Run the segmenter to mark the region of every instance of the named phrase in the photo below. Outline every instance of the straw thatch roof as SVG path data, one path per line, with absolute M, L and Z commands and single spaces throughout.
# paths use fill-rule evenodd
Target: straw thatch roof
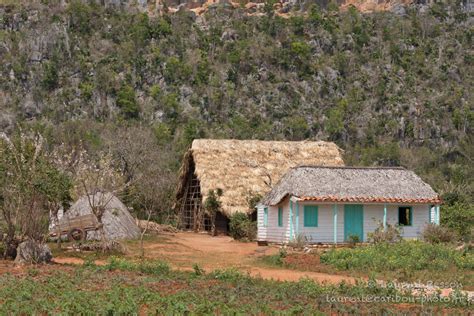
M 303 200 L 310 200 L 324 202 L 397 203 L 440 203 L 439 195 L 434 190 L 412 171 L 397 167 L 392 168 L 384 167 L 334 167 L 312 166 L 302 166 L 291 169 L 261 202 L 266 205 L 276 205 L 287 196 L 295 196 Z
M 297 142 L 285 141 L 233 140 L 198 139 L 193 141 L 191 148 L 185 156 L 180 173 L 180 178 L 177 196 L 178 200 L 182 197 L 184 193 L 187 175 L 194 161 L 195 167 L 195 174 L 199 179 L 204 202 L 209 190 L 222 189 L 224 194 L 221 198 L 223 212 L 228 215 L 238 211 L 244 212 L 248 211 L 248 196 L 258 194 L 263 195 L 270 191 L 272 186 L 291 168 L 303 164 L 313 164 L 338 166 L 343 164 L 340 148 L 333 143 L 320 141 L 303 141 Z

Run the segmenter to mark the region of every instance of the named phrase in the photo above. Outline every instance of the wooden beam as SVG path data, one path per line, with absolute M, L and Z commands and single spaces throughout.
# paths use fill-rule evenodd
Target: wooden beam
M 338 212 L 338 208 L 337 204 L 334 204 L 333 207 L 333 222 L 334 240 L 333 238 L 334 244 L 337 244 L 337 222 Z

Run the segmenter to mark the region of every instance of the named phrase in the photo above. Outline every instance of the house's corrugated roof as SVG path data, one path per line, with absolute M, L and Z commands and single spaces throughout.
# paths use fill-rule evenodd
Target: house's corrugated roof
M 303 200 L 309 200 L 323 202 L 347 202 L 370 203 L 441 203 L 440 197 L 434 190 L 412 171 L 397 167 L 336 167 L 314 166 L 300 166 L 291 169 L 265 197 L 261 203 L 268 205 L 275 205 L 288 195 L 297 197 Z

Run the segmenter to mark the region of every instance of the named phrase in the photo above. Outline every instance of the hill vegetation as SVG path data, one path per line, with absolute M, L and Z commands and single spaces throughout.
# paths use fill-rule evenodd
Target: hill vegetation
M 109 8 L 87 2 L 71 1 L 66 6 L 54 0 L 27 4 L 3 2 L 0 6 L 0 129 L 12 135 L 20 128 L 42 133 L 50 151 L 60 147 L 66 152 L 85 150 L 92 159 L 112 154 L 117 169 L 127 182 L 154 164 L 153 180 L 159 184 L 160 200 L 152 205 L 164 219 L 170 208 L 175 179 L 181 156 L 192 140 L 198 137 L 281 140 L 321 139 L 334 141 L 345 150 L 345 162 L 352 165 L 401 165 L 414 170 L 443 195 L 446 202 L 442 220 L 455 226 L 460 224 L 453 216 L 467 218 L 468 232 L 473 218 L 473 94 L 474 59 L 472 14 L 456 3 L 446 4 L 437 3 L 422 10 L 410 6 L 402 16 L 387 12 L 363 14 L 352 8 L 342 12 L 333 4 L 323 9 L 316 6 L 285 18 L 275 15 L 270 2 L 264 16 L 250 16 L 242 10 L 220 5 L 199 16 L 187 11 L 156 17 L 135 11 Z M 129 186 L 127 204 L 139 206 L 156 198 L 156 189 L 146 197 L 145 191 Z

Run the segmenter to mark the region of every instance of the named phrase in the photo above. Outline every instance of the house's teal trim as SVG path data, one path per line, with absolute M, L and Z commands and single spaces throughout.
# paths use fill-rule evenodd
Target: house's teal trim
M 299 204 L 296 200 L 295 205 L 296 203 L 296 217 L 295 222 L 296 220 L 295 231 L 295 235 L 298 235 L 299 233 Z
M 305 205 L 304 208 L 304 227 L 318 227 L 318 206 L 314 205 Z
M 333 238 L 334 244 L 337 244 L 337 222 L 338 212 L 338 208 L 337 204 L 334 204 L 333 207 L 333 223 L 334 239 Z
M 290 219 L 289 223 L 290 227 L 289 234 L 289 240 L 291 241 L 293 238 L 293 203 L 290 198 L 290 202 L 289 219 Z
M 283 226 L 283 209 L 282 207 L 278 207 L 278 226 L 281 227 Z
M 364 214 L 363 205 L 344 205 L 344 240 L 348 239 L 350 235 L 355 235 L 359 236 L 360 241 L 364 241 Z
M 268 225 L 268 207 L 265 207 L 264 210 L 264 227 L 267 227 Z
M 398 206 L 398 224 L 401 226 L 405 226 L 409 227 L 413 226 L 413 207 L 411 206 Z M 409 214 L 410 216 L 410 224 L 408 225 L 404 225 L 400 224 L 400 207 L 409 208 L 410 212 Z
M 436 210 L 435 215 L 436 213 L 436 224 L 439 225 L 440 225 L 440 207 L 438 204 L 435 209 Z
M 387 206 L 388 205 L 384 204 L 384 208 L 383 223 L 383 227 L 385 231 L 387 228 Z

